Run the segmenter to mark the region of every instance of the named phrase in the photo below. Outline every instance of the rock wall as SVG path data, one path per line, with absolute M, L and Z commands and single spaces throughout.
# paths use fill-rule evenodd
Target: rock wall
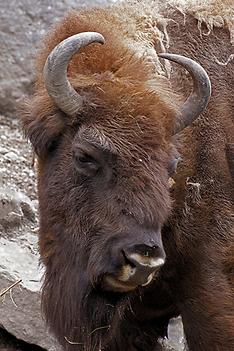
M 50 351 L 59 350 L 59 346 L 47 330 L 41 315 L 40 298 L 40 293 L 43 271 L 39 266 L 39 260 L 37 244 L 37 203 L 35 189 L 35 178 L 34 169 L 32 165 L 32 152 L 30 146 L 23 138 L 18 122 L 4 117 L 0 115 L 0 326 L 4 328 L 11 334 L 18 338 L 32 344 L 38 345 Z M 21 280 L 16 286 L 9 289 L 11 285 Z
M 9 0 L 11 1 L 0 0 L 0 46 L 1 50 L 0 59 L 0 113 L 11 115 L 16 112 L 17 101 L 26 93 L 30 92 L 33 81 L 33 61 L 40 39 L 44 36 L 48 29 L 48 27 L 57 21 L 68 11 L 72 9 L 77 9 L 95 5 L 99 6 L 108 3 L 115 2 L 108 0 L 43 0 L 39 1 L 35 0 Z

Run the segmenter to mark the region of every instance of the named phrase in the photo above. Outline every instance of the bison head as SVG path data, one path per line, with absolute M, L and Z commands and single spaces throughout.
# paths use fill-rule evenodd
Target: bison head
M 24 127 L 38 155 L 38 188 L 40 207 L 40 248 L 41 258 L 46 267 L 43 301 L 46 316 L 52 329 L 66 349 L 70 349 L 72 343 L 79 345 L 86 350 L 95 350 L 108 341 L 113 334 L 127 293 L 149 284 L 155 279 L 166 258 L 161 235 L 161 229 L 170 212 L 171 206 L 168 180 L 176 162 L 177 155 L 172 139 L 175 134 L 194 120 L 206 106 L 210 92 L 209 80 L 203 69 L 191 60 L 177 55 L 165 54 L 160 56 L 179 63 L 189 71 L 193 79 L 195 89 L 182 107 L 164 80 L 158 77 L 158 84 L 152 77 L 151 69 L 144 60 L 125 53 L 124 57 L 118 57 L 113 61 L 106 53 L 102 59 L 104 69 L 100 70 L 99 45 L 93 45 L 93 49 L 85 55 L 86 46 L 94 42 L 104 43 L 104 38 L 99 33 L 81 33 L 64 40 L 50 54 L 44 67 L 44 81 L 46 90 L 42 87 L 30 103 L 23 117 Z M 84 50 L 69 67 L 70 83 L 67 77 L 67 67 L 72 57 L 79 49 Z M 91 72 L 97 60 L 98 72 Z M 80 64 L 81 72 L 75 70 Z

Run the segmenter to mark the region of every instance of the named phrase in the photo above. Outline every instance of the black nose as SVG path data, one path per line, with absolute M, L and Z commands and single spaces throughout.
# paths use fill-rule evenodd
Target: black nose
M 138 285 L 146 285 L 148 281 L 151 274 L 157 270 L 164 264 L 166 255 L 164 250 L 161 246 L 155 245 L 150 246 L 143 244 L 137 244 L 123 249 L 123 254 L 125 258 L 126 263 L 131 265 L 134 269 L 132 275 L 129 280 L 129 283 L 134 283 Z

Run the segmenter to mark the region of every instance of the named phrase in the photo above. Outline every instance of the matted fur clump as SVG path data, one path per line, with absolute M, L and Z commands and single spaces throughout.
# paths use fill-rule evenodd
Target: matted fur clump
M 221 28 L 227 27 L 230 32 L 230 39 L 232 44 L 234 44 L 234 4 L 233 0 L 170 0 L 168 4 L 175 6 L 179 9 L 186 15 L 186 13 L 192 14 L 198 21 L 198 26 L 201 31 L 201 24 L 206 24 L 208 31 L 205 33 L 200 33 L 204 35 L 209 35 L 214 27 Z

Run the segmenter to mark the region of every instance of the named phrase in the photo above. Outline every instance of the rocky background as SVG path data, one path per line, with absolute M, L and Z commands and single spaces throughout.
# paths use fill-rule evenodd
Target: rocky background
M 37 351 L 41 350 L 56 351 L 61 350 L 47 330 L 40 311 L 40 291 L 43 272 L 38 263 L 37 236 L 38 225 L 37 220 L 37 200 L 35 188 L 35 171 L 33 165 L 33 155 L 30 146 L 22 135 L 19 123 L 17 110 L 18 102 L 23 96 L 31 93 L 33 89 L 33 60 L 42 37 L 46 34 L 48 27 L 64 15 L 68 10 L 95 5 L 99 6 L 115 1 L 101 0 L 40 0 L 14 0 L 6 1 L 0 0 L 0 46 L 1 50 L 0 59 L 0 351 Z M 181 321 L 172 321 L 169 331 L 170 342 L 165 342 L 165 349 L 170 350 L 182 351 L 184 347 Z

